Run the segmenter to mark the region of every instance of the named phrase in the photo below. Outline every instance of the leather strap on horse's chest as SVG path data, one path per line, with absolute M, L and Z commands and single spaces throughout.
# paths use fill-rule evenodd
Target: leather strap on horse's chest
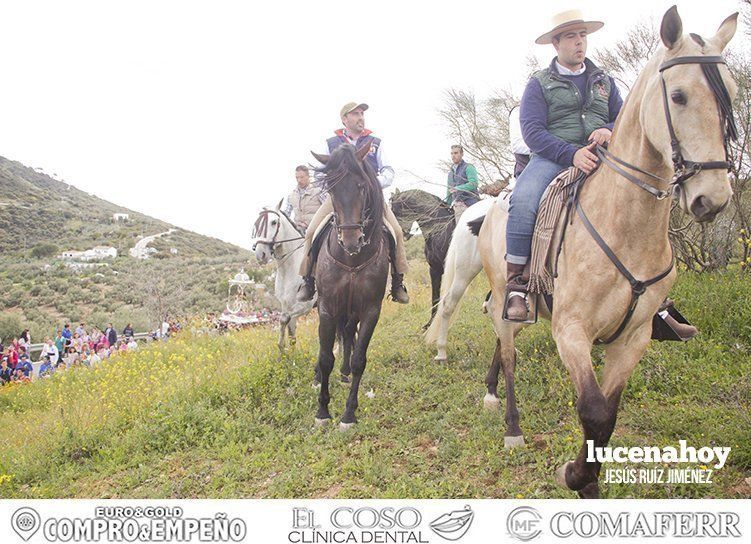
M 616 340 L 625 329 L 633 315 L 640 297 L 646 292 L 646 288 L 658 282 L 667 276 L 672 270 L 674 266 L 674 257 L 671 243 L 671 260 L 668 268 L 656 276 L 644 281 L 637 280 L 619 259 L 599 234 L 584 212 L 580 202 L 577 197 L 575 204 L 578 216 L 580 217 L 585 227 L 598 245 L 622 275 L 626 278 L 630 285 L 631 289 L 631 299 L 627 313 L 614 333 L 604 340 L 598 339 L 594 342 L 598 344 L 608 344 Z
M 349 273 L 347 304 L 347 313 L 349 316 L 352 312 L 352 308 L 354 292 L 353 286 L 354 280 L 358 273 L 369 266 L 371 264 L 379 257 L 383 248 L 383 238 L 381 238 L 379 244 L 378 250 L 369 258 L 364 262 L 359 265 L 352 267 L 343 263 L 338 260 L 331 254 L 327 243 L 326 245 L 327 251 L 335 264 Z

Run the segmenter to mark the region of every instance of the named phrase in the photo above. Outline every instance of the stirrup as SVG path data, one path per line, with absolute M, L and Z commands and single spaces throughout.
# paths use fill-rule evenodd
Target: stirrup
M 512 323 L 535 324 L 538 320 L 538 311 L 537 296 L 532 297 L 534 303 L 530 305 L 530 300 L 529 293 L 522 291 L 507 284 L 502 315 L 504 321 Z M 523 297 L 527 310 L 527 320 L 513 320 L 508 318 L 508 305 L 511 298 L 515 297 Z

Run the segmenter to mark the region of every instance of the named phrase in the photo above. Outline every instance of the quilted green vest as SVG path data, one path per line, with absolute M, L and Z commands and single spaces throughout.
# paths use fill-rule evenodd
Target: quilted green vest
M 608 103 L 611 90 L 611 80 L 604 72 L 588 59 L 585 60 L 587 78 L 586 96 L 582 98 L 576 85 L 556 72 L 554 59 L 550 67 L 539 71 L 533 75 L 540 83 L 548 108 L 547 128 L 549 132 L 561 139 L 572 144 L 583 146 L 588 143 L 587 139 L 593 131 L 609 123 L 609 110 Z

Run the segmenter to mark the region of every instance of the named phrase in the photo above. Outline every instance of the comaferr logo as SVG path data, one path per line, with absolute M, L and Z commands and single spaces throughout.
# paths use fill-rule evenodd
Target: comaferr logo
M 739 515 L 733 512 L 640 512 L 636 513 L 584 512 L 560 512 L 551 517 L 550 530 L 556 536 L 566 538 L 574 535 L 586 538 L 597 537 L 607 538 L 618 537 L 670 537 L 713 538 L 741 537 Z
M 542 517 L 538 511 L 531 507 L 523 506 L 515 509 L 508 515 L 506 526 L 508 534 L 513 538 L 524 542 L 532 540 L 541 534 Z
M 554 537 L 565 538 L 573 537 L 609 539 L 618 538 L 649 538 L 653 537 L 692 538 L 741 538 L 740 517 L 736 512 L 576 512 L 571 511 L 557 512 L 546 523 L 543 517 L 534 507 L 522 506 L 509 513 L 507 520 L 507 532 L 511 538 L 525 542 L 535 539 L 548 530 Z

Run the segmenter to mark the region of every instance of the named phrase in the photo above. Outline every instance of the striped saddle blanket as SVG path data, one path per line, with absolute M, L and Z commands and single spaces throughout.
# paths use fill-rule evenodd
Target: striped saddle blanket
M 556 229 L 560 222 L 561 216 L 574 192 L 582 173 L 578 168 L 571 167 L 559 173 L 551 183 L 541 199 L 533 235 L 530 263 L 530 276 L 528 288 L 530 293 L 547 294 L 553 294 L 554 257 L 557 253 L 558 247 L 562 242 L 560 234 L 554 242 Z

